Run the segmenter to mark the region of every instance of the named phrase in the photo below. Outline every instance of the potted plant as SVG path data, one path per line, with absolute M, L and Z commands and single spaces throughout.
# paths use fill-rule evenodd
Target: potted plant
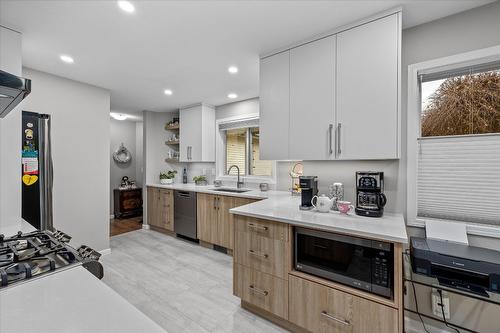
M 206 176 L 202 175 L 198 176 L 193 177 L 193 181 L 195 182 L 195 185 L 207 185 L 207 183 Z
M 159 177 L 160 179 L 160 183 L 163 184 L 172 184 L 174 180 L 175 176 L 177 172 L 176 170 L 171 170 L 165 173 L 163 172 L 161 172 Z

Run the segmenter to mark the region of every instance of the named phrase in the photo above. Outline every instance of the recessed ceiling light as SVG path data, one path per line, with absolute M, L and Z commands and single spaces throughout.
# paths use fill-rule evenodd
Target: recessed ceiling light
M 119 8 L 128 13 L 132 13 L 135 11 L 135 7 L 134 6 L 131 2 L 127 1 L 117 1 Z
M 238 97 L 237 94 L 233 93 L 229 93 L 227 96 L 228 98 L 233 99 L 237 98 Z
M 173 94 L 173 91 L 169 89 L 165 89 L 164 92 L 164 94 L 169 96 Z
M 115 119 L 118 120 L 124 120 L 128 118 L 128 116 L 123 114 L 115 113 L 110 113 L 110 116 Z
M 66 55 L 60 55 L 60 58 L 63 62 L 68 63 L 74 63 L 74 59 L 70 56 Z
M 229 68 L 228 66 L 228 72 L 232 74 L 234 74 L 238 73 L 238 67 L 234 66 L 230 66 Z

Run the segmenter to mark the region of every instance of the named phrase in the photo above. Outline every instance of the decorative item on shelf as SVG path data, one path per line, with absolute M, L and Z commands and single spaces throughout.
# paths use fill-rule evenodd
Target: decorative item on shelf
M 342 183 L 336 182 L 338 183 L 333 183 L 329 188 L 329 197 L 334 200 L 332 207 L 332 210 L 338 211 L 338 209 L 336 203 L 338 201 L 343 201 L 344 199 L 344 187 Z
M 179 118 L 174 118 L 174 119 L 166 124 L 165 127 L 166 130 L 174 130 L 179 129 Z
M 122 142 L 120 146 L 113 154 L 113 159 L 118 163 L 125 164 L 131 161 L 131 154 L 129 150 L 125 147 L 123 143 Z
M 294 197 L 296 195 L 300 195 L 301 191 L 300 186 L 299 177 L 303 175 L 303 167 L 302 163 L 298 162 L 296 163 L 295 163 L 291 170 L 289 174 L 290 174 L 292 185 L 290 191 L 291 189 L 291 193 Z
M 193 181 L 195 182 L 195 185 L 207 185 L 207 181 L 206 176 L 202 175 L 198 176 L 193 177 Z
M 128 176 L 123 176 L 121 180 L 121 183 L 119 187 L 120 190 L 134 189 L 137 188 L 135 181 L 131 180 L 130 180 Z
M 175 176 L 177 173 L 177 171 L 175 170 L 170 170 L 166 172 L 167 173 L 161 172 L 159 176 L 161 185 L 162 184 L 173 184 Z

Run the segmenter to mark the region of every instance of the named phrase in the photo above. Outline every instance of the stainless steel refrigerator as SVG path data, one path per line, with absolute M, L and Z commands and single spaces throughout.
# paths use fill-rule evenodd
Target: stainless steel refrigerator
M 53 214 L 52 199 L 53 177 L 53 168 L 51 154 L 51 120 L 50 115 L 24 111 L 22 113 L 22 172 L 21 176 L 22 182 L 22 218 L 39 230 L 53 230 Z

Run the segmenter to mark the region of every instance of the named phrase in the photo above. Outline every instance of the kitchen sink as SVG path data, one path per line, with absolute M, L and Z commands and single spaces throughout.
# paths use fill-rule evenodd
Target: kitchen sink
M 247 192 L 251 191 L 247 189 L 229 188 L 214 188 L 213 191 L 227 192 L 234 193 L 241 193 Z

